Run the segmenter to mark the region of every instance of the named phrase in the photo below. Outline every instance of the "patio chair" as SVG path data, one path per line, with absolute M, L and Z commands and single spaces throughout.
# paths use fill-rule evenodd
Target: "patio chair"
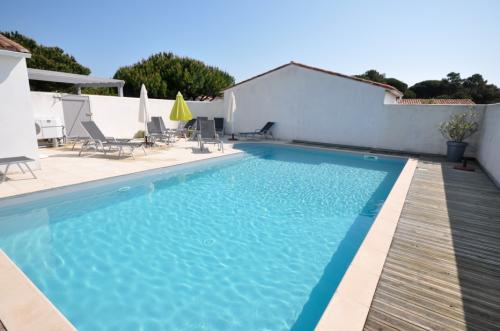
M 223 143 L 219 136 L 216 132 L 214 120 L 200 120 L 199 123 L 200 123 L 199 127 L 198 140 L 200 150 L 203 150 L 205 144 L 217 144 L 218 150 L 224 152 Z
M 185 124 L 183 129 L 188 130 L 186 129 L 190 129 L 195 125 L 196 119 L 192 119 L 190 120 Z
M 193 126 L 194 127 L 196 120 L 197 119 L 191 119 L 185 123 L 183 127 L 175 130 L 173 130 L 175 135 L 181 137 L 187 138 L 190 132 L 194 132 Z
M 195 121 L 195 125 L 189 130 L 187 131 L 190 133 L 192 140 L 197 139 L 198 135 L 198 134 L 200 131 L 200 125 L 201 121 L 206 120 L 208 120 L 208 117 L 197 117 Z
M 219 135 L 221 137 L 225 136 L 224 135 L 224 118 L 220 118 L 214 117 L 215 127 L 216 131 Z
M 34 160 L 25 156 L 16 156 L 14 157 L 0 158 L 0 165 L 5 165 L 6 167 L 3 173 L 2 180 L 1 178 L 0 183 L 2 183 L 6 180 L 8 171 L 10 166 L 12 165 L 16 165 L 24 175 L 25 171 L 21 166 L 21 164 L 25 164 L 24 165 L 29 171 L 35 180 L 37 178 L 35 174 L 33 172 L 28 163 L 29 162 L 33 162 Z
M 95 123 L 96 122 L 90 121 L 82 121 L 81 123 L 84 129 L 86 130 L 90 137 L 82 146 L 78 156 L 80 156 L 84 151 L 92 148 L 96 151 L 101 151 L 105 155 L 110 152 L 114 151 L 118 151 L 118 157 L 120 157 L 124 151 L 124 147 L 128 147 L 130 150 L 130 155 L 135 159 L 133 153 L 136 148 L 141 148 L 146 156 L 146 152 L 144 146 L 144 142 L 131 142 L 129 138 L 128 140 L 122 139 L 117 139 L 105 136 Z
M 193 126 L 195 125 L 196 119 L 192 119 L 188 121 L 187 121 L 183 127 L 183 128 L 176 130 L 176 132 L 178 136 L 182 136 L 185 138 L 187 138 L 189 132 L 192 131 Z
M 147 123 L 147 136 L 148 142 L 155 146 L 157 141 L 162 141 L 166 143 L 168 143 L 168 139 L 155 124 L 155 123 L 151 121 Z
M 263 128 L 255 130 L 254 132 L 242 132 L 238 134 L 243 137 L 266 138 L 269 136 L 273 139 L 273 135 L 271 130 L 275 123 L 276 122 L 267 122 Z
M 151 117 L 151 122 L 148 123 L 148 134 L 153 137 L 153 139 L 163 140 L 166 144 L 170 143 L 174 133 L 167 129 L 162 118 L 163 117 Z M 151 123 L 151 129 L 150 131 L 150 127 L 149 123 Z

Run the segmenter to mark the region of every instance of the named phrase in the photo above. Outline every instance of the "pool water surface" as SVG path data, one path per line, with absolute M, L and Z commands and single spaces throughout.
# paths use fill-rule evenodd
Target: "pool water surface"
M 142 177 L 4 208 L 0 214 L 0 246 L 67 318 L 80 330 L 313 330 L 407 160 L 386 158 L 366 158 L 361 154 L 267 144 L 250 144 L 235 146 L 245 152 L 237 157 L 223 158 L 219 161 Z

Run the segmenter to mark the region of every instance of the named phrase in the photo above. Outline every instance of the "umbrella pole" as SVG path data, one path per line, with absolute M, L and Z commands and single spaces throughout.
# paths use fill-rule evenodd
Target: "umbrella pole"
M 145 146 L 146 148 L 150 147 L 151 143 L 149 141 L 147 133 L 147 119 L 145 122 L 144 138 Z
M 231 123 L 231 132 L 232 130 L 231 138 L 227 139 L 230 141 L 239 141 L 237 140 L 239 139 L 235 138 L 234 131 L 234 123 Z

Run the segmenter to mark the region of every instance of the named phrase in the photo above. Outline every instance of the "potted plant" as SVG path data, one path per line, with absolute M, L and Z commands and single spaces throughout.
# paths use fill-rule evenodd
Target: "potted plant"
M 480 113 L 471 109 L 468 111 L 463 113 L 451 115 L 448 121 L 441 123 L 439 130 L 443 136 L 448 139 L 447 144 L 447 160 L 453 162 L 459 162 L 462 160 L 467 144 L 464 140 L 469 137 L 477 131 L 479 126 L 478 118 Z

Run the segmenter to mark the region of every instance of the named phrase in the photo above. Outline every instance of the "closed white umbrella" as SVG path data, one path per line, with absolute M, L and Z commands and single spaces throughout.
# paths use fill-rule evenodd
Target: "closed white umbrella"
M 231 140 L 237 140 L 234 136 L 235 119 L 236 103 L 236 99 L 234 93 L 235 92 L 231 92 L 229 104 L 228 122 L 232 123 L 231 124 L 231 128 L 232 136 L 230 139 Z
M 140 97 L 139 118 L 139 122 L 144 123 L 145 125 L 145 131 L 144 129 L 145 135 L 145 140 L 146 138 L 148 133 L 147 126 L 148 121 L 149 123 L 148 104 L 148 97 L 146 88 L 144 84 L 142 84 L 140 93 Z

